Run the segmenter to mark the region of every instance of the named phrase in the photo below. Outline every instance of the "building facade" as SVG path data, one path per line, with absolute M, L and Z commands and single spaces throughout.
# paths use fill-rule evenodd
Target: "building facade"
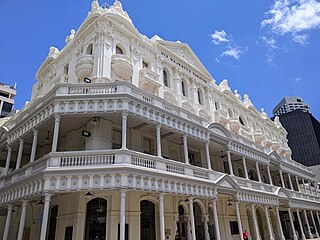
M 16 95 L 16 86 L 11 86 L 1 83 L 0 84 L 0 117 L 2 118 L 12 116 L 14 112 L 14 98 Z
M 236 90 L 233 94 L 226 79 L 218 85 L 186 43 L 165 41 L 156 36 L 150 39 L 138 32 L 118 0 L 109 8 L 93 0 L 91 10 L 77 32 L 73 30 L 66 40 L 66 46 L 61 50 L 51 47 L 48 55 L 36 74 L 37 82 L 34 86 L 31 101 L 8 121 L 0 130 L 1 159 L 7 160 L 0 178 L 0 232 L 2 239 L 81 240 L 105 239 L 112 240 L 162 240 L 169 239 L 198 240 L 243 239 L 242 231 L 247 230 L 251 239 L 310 239 L 319 237 L 320 193 L 312 171 L 292 159 L 286 137 L 287 133 L 277 118 L 273 121 L 269 119 L 266 113 L 257 111 L 247 95 L 241 97 Z
M 280 115 L 288 113 L 298 109 L 303 111 L 306 112 L 310 112 L 310 108 L 309 105 L 305 104 L 301 97 L 293 96 L 286 96 L 281 100 L 273 110 L 273 115 L 276 116 L 280 116 Z

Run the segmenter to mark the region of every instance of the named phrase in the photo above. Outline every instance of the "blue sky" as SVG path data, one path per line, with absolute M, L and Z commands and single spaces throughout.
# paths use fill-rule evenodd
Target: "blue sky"
M 320 2 L 315 0 L 277 0 L 273 1 L 241 0 L 226 0 L 222 1 L 202 0 L 195 1 L 177 0 L 164 0 L 158 1 L 142 0 L 136 1 L 122 0 L 123 7 L 129 14 L 138 30 L 149 37 L 156 34 L 164 39 L 174 41 L 178 40 L 188 43 L 218 83 L 227 78 L 232 89 L 238 89 L 242 96 L 247 93 L 255 106 L 259 111 L 263 106 L 270 117 L 274 106 L 286 95 L 297 95 L 302 97 L 306 103 L 310 104 L 312 114 L 320 120 L 319 94 L 320 90 Z M 48 53 L 50 45 L 60 49 L 65 45 L 64 40 L 72 28 L 77 29 L 85 18 L 90 9 L 91 1 L 67 0 L 38 0 L 20 1 L 0 0 L 0 27 L 1 31 L 0 44 L 0 64 L 1 74 L 0 81 L 9 84 L 17 83 L 16 108 L 21 108 L 31 95 L 31 89 L 35 81 L 35 74 Z M 112 4 L 114 0 L 107 0 L 107 4 Z M 106 2 L 100 0 L 100 4 Z

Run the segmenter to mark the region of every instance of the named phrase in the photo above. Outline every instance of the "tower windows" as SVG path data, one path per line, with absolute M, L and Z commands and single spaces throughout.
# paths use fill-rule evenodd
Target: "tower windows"
M 91 55 L 93 55 L 93 44 L 91 44 L 93 43 L 89 44 L 86 50 L 86 54 Z
M 167 70 L 163 70 L 163 81 L 164 85 L 168 87 L 169 86 L 168 83 L 168 75 L 166 71 Z

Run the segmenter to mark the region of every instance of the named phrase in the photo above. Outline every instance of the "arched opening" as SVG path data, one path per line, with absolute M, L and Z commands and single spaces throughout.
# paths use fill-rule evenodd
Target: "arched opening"
M 176 237 L 180 236 L 181 240 L 187 240 L 187 232 L 188 223 L 187 219 L 185 215 L 185 210 L 183 206 L 181 205 L 179 205 L 178 210 L 178 217 L 177 228 Z
M 107 205 L 107 201 L 104 199 L 100 198 L 96 198 L 91 200 L 87 203 L 86 222 L 85 233 L 85 240 L 94 240 L 98 239 L 102 240 L 106 239 L 106 223 Z
M 181 81 L 181 86 L 182 94 L 183 96 L 187 96 L 186 93 L 186 89 L 185 82 L 183 81 Z
M 240 115 L 239 117 L 239 121 L 241 125 L 245 126 L 245 124 L 242 117 Z
M 56 227 L 57 223 L 58 209 L 58 205 L 55 206 L 51 208 L 49 224 L 48 236 L 48 240 L 55 240 Z
M 124 52 L 123 48 L 118 45 L 116 47 L 116 54 L 124 54 Z
M 265 218 L 265 214 L 258 208 L 257 207 L 256 214 L 258 224 L 259 232 L 260 232 L 261 240 L 267 240 L 268 238 L 267 239 L 265 235 L 267 232 L 267 227 Z
M 209 218 L 208 227 L 210 240 L 215 240 L 216 238 L 216 234 L 214 222 L 214 215 L 212 207 L 209 207 L 208 212 L 209 210 Z
M 255 170 L 251 169 L 248 171 L 248 176 L 250 180 L 258 181 L 258 176 Z
M 86 54 L 91 55 L 93 55 L 93 44 L 92 43 L 88 45 L 86 50 Z
M 168 75 L 166 70 L 163 70 L 163 81 L 164 85 L 168 87 L 169 86 L 168 81 Z
M 197 94 L 198 92 L 198 101 L 200 105 L 203 105 L 202 96 L 202 94 L 200 90 L 198 88 Z
M 202 220 L 202 212 L 200 207 L 198 203 L 196 202 L 195 201 L 193 205 L 194 213 L 195 231 L 196 235 L 196 239 L 199 240 L 205 240 L 204 228 Z
M 156 239 L 155 222 L 155 204 L 147 200 L 144 200 L 140 202 L 140 213 L 141 211 L 140 220 L 140 228 L 141 226 L 140 232 L 141 240 L 154 240 Z

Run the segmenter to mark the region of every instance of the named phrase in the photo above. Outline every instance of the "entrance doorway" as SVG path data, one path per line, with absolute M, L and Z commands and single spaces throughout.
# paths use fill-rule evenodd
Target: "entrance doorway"
M 86 226 L 85 231 L 85 240 L 105 240 L 106 238 L 106 221 L 107 205 L 107 201 L 104 199 L 100 198 L 96 198 L 91 200 L 87 203 Z
M 205 240 L 204 228 L 202 220 L 202 214 L 201 209 L 198 203 L 196 202 L 193 203 L 194 213 L 195 229 L 196 235 L 196 239 L 199 240 Z
M 140 211 L 141 213 L 140 218 L 140 222 L 141 230 L 140 232 L 141 236 L 141 240 L 156 240 L 155 221 L 155 205 L 151 202 L 147 200 L 144 200 L 140 202 Z

